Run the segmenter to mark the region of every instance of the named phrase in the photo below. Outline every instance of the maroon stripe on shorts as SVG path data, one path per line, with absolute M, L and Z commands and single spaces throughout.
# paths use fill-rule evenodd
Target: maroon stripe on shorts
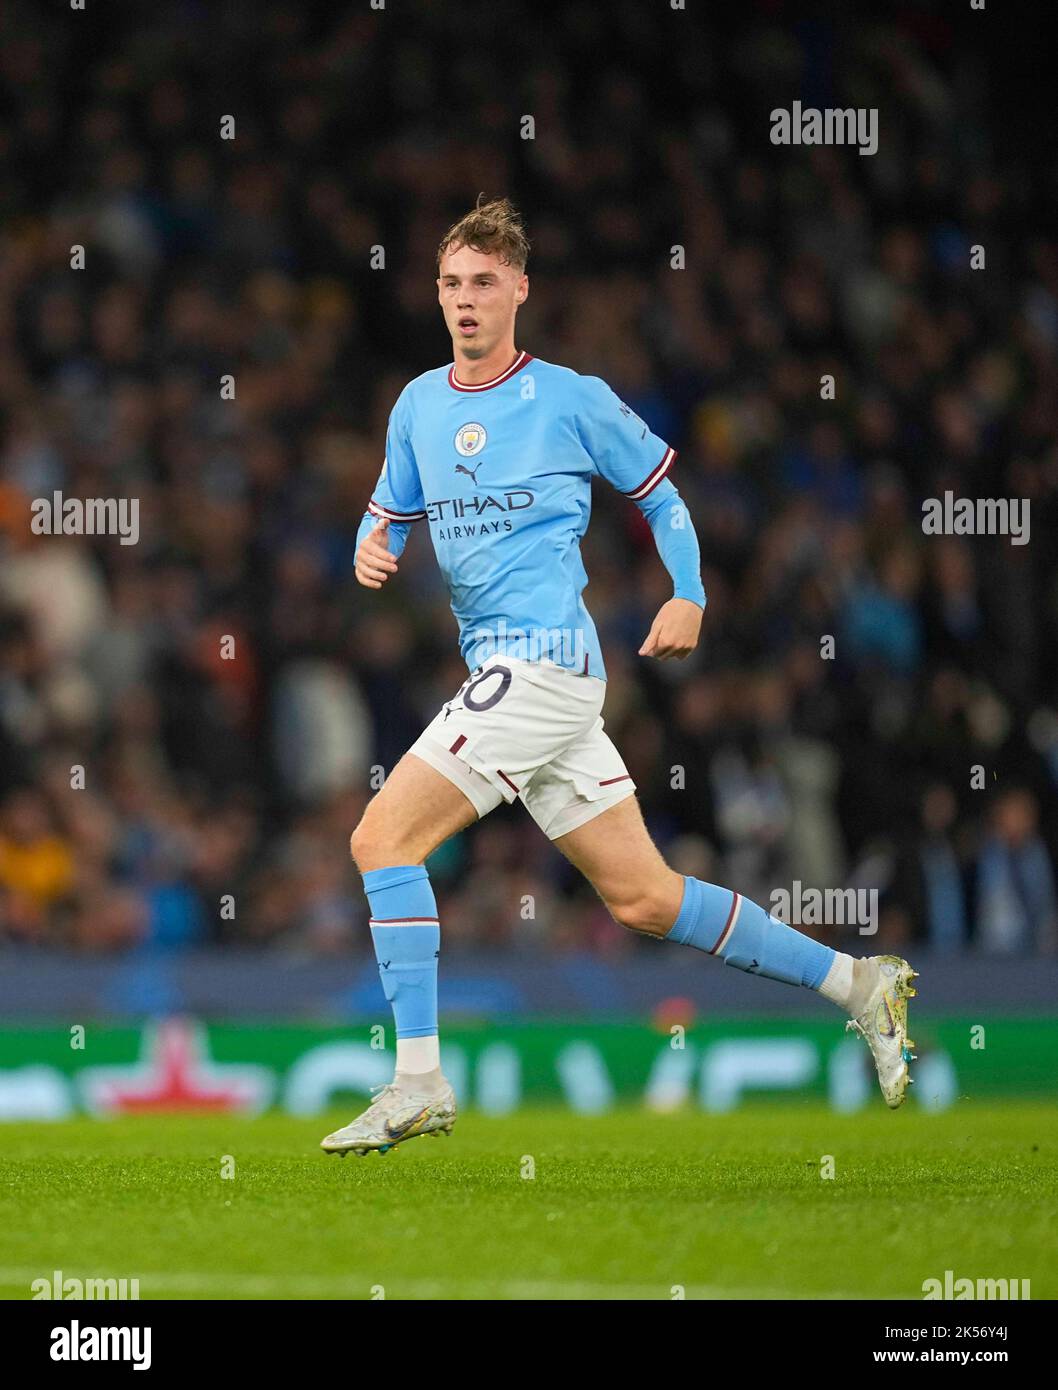
M 599 786 L 606 786 L 625 780 L 631 780 L 630 774 L 625 774 L 613 778 L 603 780 L 599 782 Z
M 460 735 L 449 749 L 450 753 L 455 754 L 457 753 L 466 741 L 466 735 Z
M 497 769 L 498 774 L 516 793 L 520 794 L 520 790 L 506 774 L 502 770 Z

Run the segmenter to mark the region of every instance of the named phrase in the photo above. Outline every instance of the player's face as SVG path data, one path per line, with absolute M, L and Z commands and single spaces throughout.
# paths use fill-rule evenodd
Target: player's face
M 527 275 L 496 257 L 464 246 L 444 254 L 438 279 L 439 299 L 456 351 L 465 358 L 473 360 L 485 357 L 508 339 L 513 343 L 515 314 L 529 292 Z

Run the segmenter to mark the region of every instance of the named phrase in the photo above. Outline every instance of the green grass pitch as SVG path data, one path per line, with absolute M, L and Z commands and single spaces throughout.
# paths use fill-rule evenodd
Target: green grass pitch
M 1029 1278 L 1033 1300 L 1058 1296 L 1058 1110 L 1046 1104 L 962 1105 L 938 1115 L 908 1107 L 892 1114 L 879 1104 L 855 1116 L 839 1116 L 813 1104 L 760 1103 L 720 1117 L 695 1111 L 662 1116 L 631 1108 L 592 1119 L 540 1108 L 497 1119 L 466 1112 L 450 1138 L 417 1138 L 382 1156 L 330 1158 L 317 1151 L 318 1138 L 350 1117 L 345 1111 L 317 1119 L 197 1117 L 0 1125 L 0 1297 L 28 1298 L 35 1278 L 139 1278 L 140 1298 L 670 1298 L 681 1285 L 687 1298 L 921 1298 L 925 1278 Z M 834 1178 L 822 1178 L 825 1155 L 833 1157 Z M 225 1155 L 234 1160 L 234 1177 L 221 1177 Z

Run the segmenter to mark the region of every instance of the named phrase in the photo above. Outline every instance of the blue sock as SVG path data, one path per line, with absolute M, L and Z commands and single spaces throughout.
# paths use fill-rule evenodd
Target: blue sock
M 680 911 L 666 938 L 721 957 L 727 965 L 772 979 L 817 990 L 825 979 L 836 956 L 835 951 L 772 917 L 763 908 L 728 889 L 685 876 L 684 894 Z
M 392 1006 L 397 1038 L 435 1036 L 438 1032 L 437 982 L 440 930 L 434 894 L 424 865 L 381 868 L 361 875 L 371 909 L 371 932 L 385 996 Z

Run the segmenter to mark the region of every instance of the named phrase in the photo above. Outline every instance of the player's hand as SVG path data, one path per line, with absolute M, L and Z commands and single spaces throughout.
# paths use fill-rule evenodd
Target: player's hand
M 388 537 L 389 521 L 384 518 L 379 520 L 370 533 L 364 538 L 356 553 L 354 571 L 358 582 L 365 587 L 380 589 L 390 574 L 397 572 L 398 566 L 396 558 L 390 554 L 388 547 Z
M 658 613 L 647 637 L 639 650 L 640 655 L 654 657 L 661 660 L 686 658 L 695 648 L 698 642 L 703 613 L 703 609 L 689 599 L 673 598 L 664 604 Z

